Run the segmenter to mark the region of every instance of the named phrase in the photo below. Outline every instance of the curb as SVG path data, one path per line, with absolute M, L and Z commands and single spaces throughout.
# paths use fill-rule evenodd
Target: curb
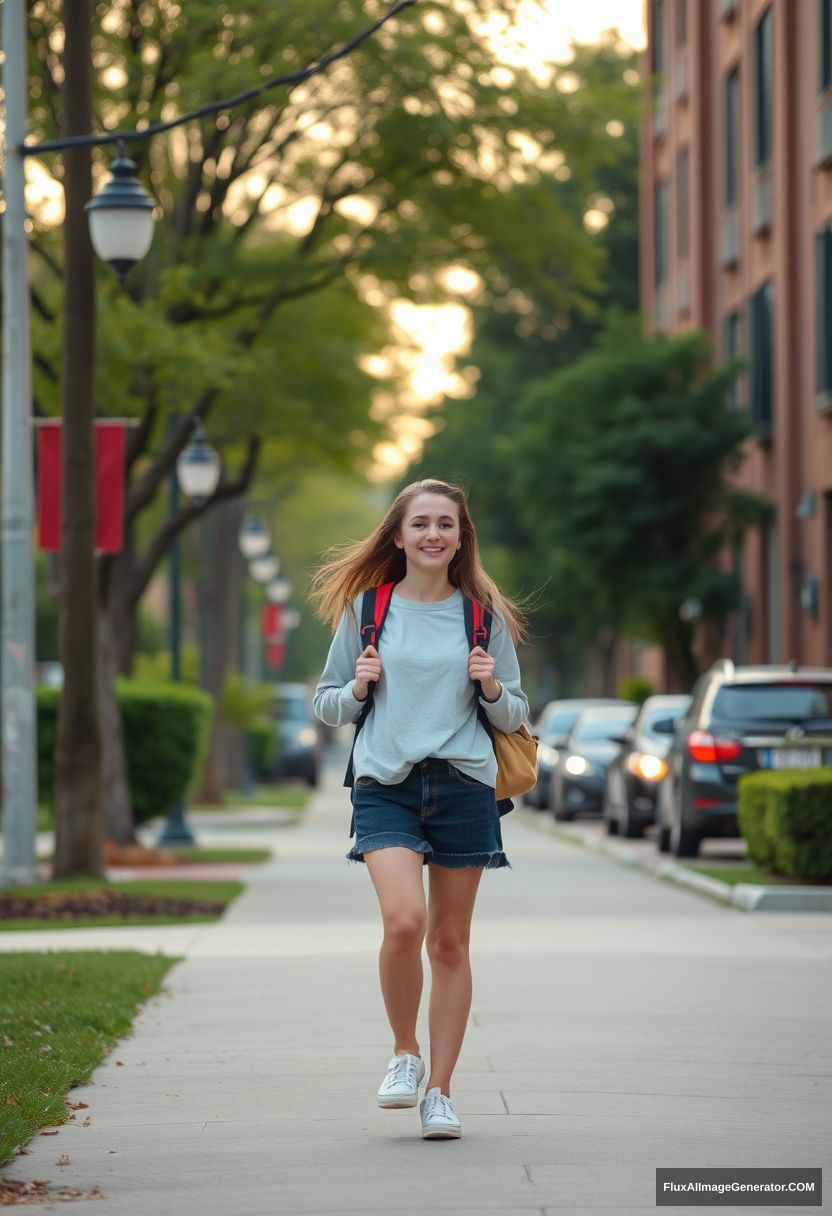
M 832 889 L 826 887 L 792 886 L 787 885 L 765 886 L 744 883 L 728 884 L 670 861 L 661 862 L 656 866 L 648 864 L 638 851 L 605 838 L 588 838 L 558 827 L 546 825 L 548 832 L 568 842 L 590 849 L 621 863 L 641 870 L 661 880 L 668 881 L 705 895 L 724 905 L 734 907 L 741 911 L 809 911 L 832 912 Z M 528 815 L 536 818 L 526 820 L 540 830 L 543 826 L 536 817 L 545 812 L 528 811 Z

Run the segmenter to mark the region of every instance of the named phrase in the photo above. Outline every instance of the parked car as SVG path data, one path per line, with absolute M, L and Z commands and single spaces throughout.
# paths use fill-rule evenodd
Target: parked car
M 638 713 L 638 705 L 626 702 L 622 704 L 586 709 L 578 716 L 561 749 L 551 777 L 550 807 L 555 819 L 561 821 L 573 820 L 578 811 L 601 811 L 607 767 L 622 745 L 613 738 L 624 732 Z
M 539 738 L 538 759 L 538 775 L 536 785 L 522 798 L 526 804 L 542 810 L 549 809 L 551 775 L 558 758 L 558 754 L 578 716 L 584 709 L 595 707 L 629 705 L 630 702 L 612 698 L 575 698 L 569 699 L 552 700 L 545 705 L 532 728 L 532 733 Z
M 646 826 L 654 822 L 658 788 L 668 771 L 666 760 L 677 721 L 690 706 L 690 695 L 654 695 L 645 700 L 631 726 L 620 737 L 621 749 L 610 763 L 607 770 L 602 813 L 607 833 L 633 839 L 642 837 Z
M 832 668 L 804 669 L 793 663 L 786 666 L 735 666 L 731 660 L 721 659 L 696 681 L 689 709 L 678 723 L 667 759 L 670 772 L 660 787 L 656 819 L 658 848 L 680 857 L 696 857 L 704 837 L 737 837 L 737 783 L 742 775 L 760 769 L 803 769 L 832 764 L 832 747 L 828 742 L 832 727 Z
M 286 683 L 277 684 L 274 690 L 273 712 L 278 734 L 278 753 L 272 773 L 273 779 L 300 777 L 314 788 L 319 781 L 321 743 L 320 735 L 312 709 L 312 696 L 310 688 L 304 683 Z

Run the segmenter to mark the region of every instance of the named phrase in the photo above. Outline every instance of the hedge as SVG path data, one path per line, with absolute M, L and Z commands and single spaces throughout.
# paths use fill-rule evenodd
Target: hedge
M 189 685 L 122 679 L 117 682 L 117 693 L 122 715 L 130 793 L 135 822 L 139 823 L 169 812 L 179 799 L 188 798 L 199 777 L 209 741 L 214 699 L 207 693 Z M 37 687 L 38 739 L 38 781 L 39 803 L 52 805 L 54 780 L 54 757 L 60 689 Z
M 738 827 L 747 844 L 749 857 L 759 864 L 781 874 L 805 878 L 832 879 L 832 767 L 798 772 L 757 772 L 740 777 L 738 789 Z
M 268 779 L 273 772 L 278 753 L 278 736 L 276 726 L 272 723 L 261 720 L 252 724 L 246 732 L 246 744 L 249 749 L 249 755 L 255 776 L 259 779 Z

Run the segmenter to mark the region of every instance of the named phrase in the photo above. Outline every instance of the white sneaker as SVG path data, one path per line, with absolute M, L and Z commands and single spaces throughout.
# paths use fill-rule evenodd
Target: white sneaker
M 420 1110 L 422 1125 L 422 1138 L 460 1138 L 462 1126 L 454 1111 L 449 1097 L 443 1094 L 439 1086 L 429 1089 L 420 1104 Z
M 407 1053 L 392 1056 L 389 1062 L 386 1075 L 377 1093 L 378 1105 L 384 1108 L 402 1108 L 416 1106 L 418 1099 L 418 1088 L 425 1075 L 425 1064 L 420 1056 Z

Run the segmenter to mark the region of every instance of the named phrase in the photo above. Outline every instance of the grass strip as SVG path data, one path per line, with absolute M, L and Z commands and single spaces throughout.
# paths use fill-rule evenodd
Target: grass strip
M 9 915 L 0 919 L 0 931 L 68 929 L 117 925 L 166 924 L 216 921 L 228 904 L 244 890 L 244 883 L 229 881 L 168 878 L 143 879 L 115 882 L 85 878 L 73 878 L 48 881 L 38 885 L 0 888 L 0 894 L 31 902 L 46 901 L 63 893 L 80 896 L 109 891 L 121 896 L 167 900 L 195 901 L 220 905 L 216 911 L 193 909 L 174 914 L 163 906 L 157 910 L 148 910 L 145 905 L 134 913 L 128 912 L 91 915 L 69 910 L 65 916 L 54 911 L 42 917 Z
M 163 977 L 176 959 L 130 951 L 105 951 L 101 952 L 15 953 L 0 955 L 0 1164 L 4 1163 L 41 1128 L 61 1125 L 73 1114 L 64 1101 L 69 1089 L 87 1082 L 94 1069 L 122 1037 L 128 1034 L 138 1008 L 161 989 Z
M 832 886 L 832 880 L 811 879 L 774 873 L 750 863 L 734 867 L 710 867 L 706 865 L 697 865 L 687 864 L 686 868 L 716 879 L 730 885 L 741 883 L 764 886 L 786 885 L 791 886 Z

